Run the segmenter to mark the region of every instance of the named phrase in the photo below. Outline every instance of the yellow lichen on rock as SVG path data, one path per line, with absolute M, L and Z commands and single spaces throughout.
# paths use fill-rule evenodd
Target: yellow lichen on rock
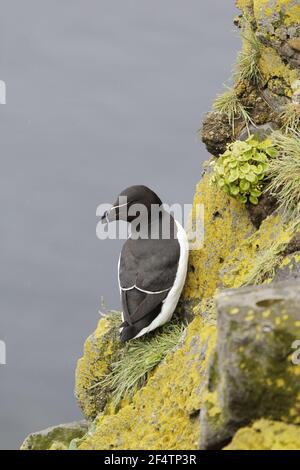
M 280 422 L 264 420 L 259 420 L 250 427 L 241 428 L 236 434 L 231 443 L 223 450 L 300 450 L 300 427 L 292 424 L 287 424 Z
M 238 8 L 244 11 L 249 8 L 253 7 L 253 0 L 236 0 L 236 4 Z
M 244 239 L 250 236 L 254 229 L 244 205 L 238 201 L 226 195 L 224 191 L 211 182 L 211 174 L 206 173 L 197 186 L 194 199 L 193 212 L 193 217 L 195 217 L 196 207 L 200 204 L 204 204 L 204 243 L 202 248 L 198 250 L 192 250 L 190 254 L 188 274 L 183 294 L 183 299 L 188 300 L 198 300 L 212 297 L 220 281 L 220 272 L 227 259 L 235 248 L 240 245 Z
M 236 0 L 236 4 L 239 9 L 246 13 L 250 10 L 254 11 L 254 16 L 257 22 L 268 23 L 272 21 L 278 20 L 279 16 L 283 24 L 288 25 L 295 23 L 299 23 L 300 13 L 300 7 L 299 0 Z
M 255 32 L 265 39 L 260 43 L 260 56 L 258 64 L 262 78 L 269 89 L 279 96 L 284 95 L 290 99 L 293 94 L 292 85 L 299 77 L 299 70 L 281 57 L 278 50 L 278 38 L 276 35 L 276 30 L 281 31 L 285 28 L 287 38 L 289 25 L 299 25 L 300 21 L 300 4 L 299 0 L 254 0 L 250 1 L 244 0 L 237 0 L 237 5 L 246 17 L 251 19 L 255 26 Z M 282 50 L 282 42 L 280 50 Z
M 117 334 L 116 329 L 113 328 L 112 317 L 102 317 L 94 333 L 88 337 L 85 343 L 83 357 L 78 360 L 75 377 L 75 394 L 79 404 L 82 409 L 85 416 L 91 419 L 95 418 L 99 411 L 103 410 L 107 401 L 107 395 L 103 389 L 97 389 L 96 384 L 106 375 L 113 360 L 115 354 L 120 348 L 120 343 Z M 121 322 L 119 317 L 119 323 Z
M 263 21 L 268 21 L 268 19 L 274 17 L 275 20 L 279 14 L 282 20 L 283 24 L 289 25 L 293 23 L 299 23 L 300 13 L 300 6 L 298 0 L 253 0 L 253 5 L 255 17 L 258 22 Z
M 280 91 L 284 91 L 286 96 L 291 97 L 293 94 L 292 88 L 292 84 L 299 78 L 299 73 L 296 69 L 292 69 L 290 66 L 285 64 L 278 54 L 273 48 L 261 46 L 261 57 L 259 61 L 259 67 L 263 77 L 266 82 L 267 82 L 275 76 L 277 80 L 279 79 L 284 80 L 286 86 L 285 90 Z
M 117 414 L 100 414 L 96 420 L 94 431 L 87 434 L 80 442 L 78 446 L 79 449 L 185 449 L 197 449 L 199 434 L 199 415 L 209 359 L 214 348 L 216 336 L 216 326 L 204 324 L 200 317 L 196 317 L 188 327 L 186 335 L 182 345 L 169 355 L 157 368 L 145 387 L 136 393 L 131 404 L 123 406 Z
M 277 281 L 283 280 L 291 278 L 295 278 L 300 277 L 300 256 L 299 252 L 295 252 L 287 255 L 288 256 L 284 256 L 279 265 L 274 280 Z
M 249 284 L 256 283 L 250 281 L 255 278 L 255 272 L 259 270 L 260 263 L 263 262 L 262 270 L 263 268 L 267 275 L 264 281 L 267 282 L 271 280 L 274 273 L 273 271 L 276 265 L 272 264 L 278 260 L 277 256 L 285 247 L 293 237 L 293 231 L 289 228 L 283 225 L 281 220 L 278 215 L 273 214 L 263 221 L 259 229 L 250 237 L 242 242 L 228 258 L 224 264 L 222 275 L 221 275 L 223 286 L 227 288 L 237 288 Z M 270 270 L 268 276 L 268 266 Z

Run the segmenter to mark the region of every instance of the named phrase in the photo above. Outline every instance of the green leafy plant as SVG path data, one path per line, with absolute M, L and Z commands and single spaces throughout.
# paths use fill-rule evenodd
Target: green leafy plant
M 268 176 L 270 180 L 267 190 L 271 195 L 275 196 L 278 202 L 278 210 L 285 222 L 293 221 L 296 224 L 300 223 L 300 133 L 296 132 L 290 135 L 286 135 L 276 130 L 272 135 L 272 140 L 277 149 L 278 153 L 275 157 L 270 159 L 268 169 Z
M 255 205 L 258 204 L 258 200 L 262 193 L 262 183 L 265 177 L 268 166 L 268 158 L 275 155 L 277 153 L 270 138 L 262 142 L 258 142 L 252 135 L 245 141 L 237 141 L 227 146 L 227 151 L 215 162 L 214 169 L 213 181 L 228 194 L 244 203 L 248 201 Z
M 125 396 L 132 396 L 135 391 L 144 385 L 150 373 L 166 356 L 179 342 L 185 330 L 185 326 L 181 323 L 168 323 L 159 330 L 155 332 L 129 342 L 120 352 L 120 357 L 111 366 L 110 372 L 99 382 L 93 386 L 93 388 L 99 386 L 110 390 L 113 403 L 116 407 Z
M 227 116 L 228 120 L 232 127 L 232 132 L 234 135 L 235 125 L 235 121 L 241 119 L 245 122 L 246 127 L 249 129 L 249 124 L 254 124 L 247 110 L 240 101 L 234 88 L 230 88 L 228 87 L 227 91 L 219 95 L 215 100 L 213 104 L 213 109 Z
M 256 35 L 251 26 L 250 21 L 244 18 L 242 29 L 243 49 L 238 58 L 234 73 L 234 77 L 237 82 L 241 81 L 245 81 L 251 83 L 255 85 L 259 84 L 261 80 L 261 75 L 259 67 L 259 62 L 261 55 L 261 46 L 259 41 L 256 36 Z

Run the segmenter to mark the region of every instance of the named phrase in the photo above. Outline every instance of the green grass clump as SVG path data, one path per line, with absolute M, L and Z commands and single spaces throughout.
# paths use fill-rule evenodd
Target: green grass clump
M 247 128 L 249 131 L 249 123 L 254 124 L 247 110 L 240 101 L 234 88 L 228 88 L 228 90 L 223 93 L 216 98 L 213 104 L 213 109 L 227 116 L 228 120 L 232 127 L 232 132 L 234 135 L 235 125 L 235 121 L 241 119 L 244 121 Z
M 300 221 L 300 133 L 294 133 L 291 135 L 286 135 L 276 130 L 272 135 L 272 140 L 278 151 L 277 157 L 270 159 L 268 169 L 268 176 L 270 180 L 267 190 L 271 195 L 275 196 L 278 202 L 278 210 L 285 222 L 293 221 L 297 226 Z
M 296 133 L 300 128 L 300 104 L 291 102 L 285 106 L 281 115 L 282 128 L 283 132 L 288 133 Z
M 234 75 L 236 82 L 244 81 L 256 85 L 260 83 L 261 79 L 261 75 L 259 67 L 259 61 L 261 57 L 261 45 L 254 32 L 249 21 L 244 18 L 244 24 L 242 28 L 243 50 L 239 55 L 235 70 Z
M 284 250 L 288 242 L 276 241 L 270 245 L 268 249 L 259 252 L 257 255 L 254 266 L 253 266 L 243 284 L 244 286 L 253 285 L 259 285 L 268 279 L 273 279 L 277 269 L 280 264 L 281 260 L 281 254 Z
M 256 140 L 252 135 L 245 141 L 236 141 L 228 145 L 226 152 L 215 162 L 213 181 L 228 194 L 244 203 L 250 202 L 255 205 L 258 204 L 258 200 L 262 193 L 262 183 L 265 177 L 268 166 L 268 158 L 275 155 L 276 151 L 270 139 L 260 142 Z
M 261 45 L 252 28 L 251 23 L 246 17 L 243 17 L 242 30 L 243 47 L 242 51 L 239 55 L 238 60 L 234 68 L 233 75 L 234 87 L 229 89 L 217 97 L 213 104 L 213 109 L 228 116 L 228 120 L 232 127 L 233 135 L 235 128 L 235 122 L 241 119 L 244 121 L 249 133 L 249 124 L 255 125 L 248 111 L 249 110 L 241 101 L 237 93 L 236 88 L 242 83 L 250 84 L 256 86 L 260 83 L 262 78 L 259 66 L 259 61 L 261 57 Z
M 100 381 L 92 387 L 100 386 L 110 390 L 113 403 L 116 407 L 125 396 L 131 397 L 137 389 L 144 385 L 150 372 L 155 368 L 178 343 L 185 330 L 185 325 L 177 323 L 168 323 L 159 330 L 129 342 L 125 346 L 120 352 L 120 357 L 111 366 L 110 372 Z

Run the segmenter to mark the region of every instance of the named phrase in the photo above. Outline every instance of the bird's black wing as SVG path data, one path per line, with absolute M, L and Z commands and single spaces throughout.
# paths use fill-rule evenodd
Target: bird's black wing
M 125 244 L 122 251 L 120 260 L 119 277 L 121 291 L 124 321 L 121 338 L 125 341 L 134 337 L 144 328 L 150 324 L 161 311 L 162 304 L 172 287 L 177 273 L 180 251 L 180 247 L 177 240 L 128 240 Z
M 160 312 L 162 307 L 162 304 L 168 293 L 150 294 L 146 294 L 136 289 L 128 291 L 122 291 L 122 301 L 124 320 L 120 336 L 121 341 L 127 341 L 133 338 L 144 328 L 151 324 L 152 322 Z M 129 309 L 132 304 L 137 305 L 134 311 L 130 314 Z
M 177 239 L 171 240 L 129 240 L 124 244 L 120 258 L 119 275 L 120 287 L 124 289 L 128 289 L 136 286 L 142 290 L 150 292 L 160 292 L 168 289 L 172 287 L 176 277 L 180 255 L 180 246 Z

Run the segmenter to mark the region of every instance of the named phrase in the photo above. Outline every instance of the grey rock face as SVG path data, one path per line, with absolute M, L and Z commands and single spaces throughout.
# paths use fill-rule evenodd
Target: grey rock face
M 287 98 L 288 97 L 282 95 L 278 95 L 272 92 L 270 89 L 266 88 L 266 89 L 262 90 L 262 94 L 265 100 L 273 111 L 277 113 L 281 113 L 286 105 L 291 101 Z
M 237 140 L 244 141 L 249 137 L 249 133 L 255 137 L 257 140 L 262 141 L 269 137 L 272 132 L 276 129 L 276 126 L 272 123 L 271 122 L 263 125 L 254 126 L 253 124 L 249 125 L 249 132 L 247 128 L 244 128 L 239 135 L 237 139 Z
M 263 418 L 294 423 L 298 423 L 300 412 L 300 365 L 293 361 L 294 355 L 293 344 L 300 339 L 300 280 L 275 283 L 265 286 L 228 290 L 220 294 L 217 300 L 218 320 L 218 336 L 216 354 L 210 368 L 209 393 L 213 399 L 208 399 L 200 414 L 201 426 L 200 448 L 204 449 L 213 448 L 221 448 L 234 434 L 236 430 L 256 419 Z
M 276 273 L 274 278 L 274 282 L 290 280 L 295 279 L 299 279 L 299 283 L 300 281 L 300 253 L 299 251 L 292 254 L 285 258 L 284 262 L 278 269 Z
M 257 37 L 262 44 L 274 48 L 283 60 L 287 61 L 292 67 L 299 68 L 300 58 L 300 29 L 297 25 L 288 27 L 282 24 L 276 28 L 273 26 L 280 20 L 279 16 L 279 12 L 274 12 L 276 16 L 273 17 L 273 22 L 269 18 L 264 20 L 260 25 L 260 31 L 257 35 Z

